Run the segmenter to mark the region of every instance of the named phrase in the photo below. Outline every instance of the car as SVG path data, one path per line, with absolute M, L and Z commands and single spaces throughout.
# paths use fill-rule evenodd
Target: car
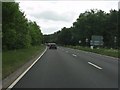
M 46 47 L 47 45 L 49 48 L 50 43 L 46 43 Z
M 57 49 L 57 47 L 56 43 L 49 43 L 49 49 Z

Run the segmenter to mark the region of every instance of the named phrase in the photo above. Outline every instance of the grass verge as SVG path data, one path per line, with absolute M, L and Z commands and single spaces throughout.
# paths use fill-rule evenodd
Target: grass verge
M 97 49 L 97 48 L 92 49 L 88 47 L 76 46 L 65 46 L 67 47 L 75 49 L 77 49 L 85 51 L 92 52 L 100 54 L 114 57 L 119 58 L 120 58 L 120 55 L 119 57 L 120 53 L 120 50 L 113 49 L 101 48 Z
M 2 54 L 2 77 L 3 79 L 12 73 L 20 67 L 30 60 L 34 57 L 38 55 L 39 53 L 43 52 L 43 51 L 45 48 L 46 47 L 42 45 L 40 46 L 31 46 L 30 48 L 26 49 L 11 50 L 7 51 L 3 51 Z

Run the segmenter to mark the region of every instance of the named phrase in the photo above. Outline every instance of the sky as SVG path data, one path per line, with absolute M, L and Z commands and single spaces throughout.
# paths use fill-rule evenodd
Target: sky
M 78 17 L 79 17 L 80 13 L 84 13 L 86 10 L 95 9 L 100 9 L 108 13 L 112 9 L 118 10 L 118 1 L 120 0 L 113 0 L 107 1 L 109 0 L 104 1 L 98 0 L 100 1 L 95 0 L 89 1 L 91 0 L 87 1 L 88 0 L 82 1 L 78 0 L 72 1 L 73 0 L 67 1 L 69 0 L 63 0 L 59 1 L 55 0 L 54 1 L 50 0 L 33 1 L 25 0 L 27 1 L 18 1 L 16 0 L 16 2 L 19 2 L 20 10 L 25 13 L 27 19 L 33 21 L 35 21 L 40 27 L 42 33 L 45 34 L 52 34 L 57 31 L 61 30 L 61 28 L 66 27 L 68 28 L 72 26 L 73 22 L 75 22 Z

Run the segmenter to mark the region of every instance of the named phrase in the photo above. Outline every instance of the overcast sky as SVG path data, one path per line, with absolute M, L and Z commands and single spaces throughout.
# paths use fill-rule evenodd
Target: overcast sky
M 76 20 L 80 14 L 80 13 L 84 13 L 86 10 L 95 9 L 100 9 L 108 13 L 110 11 L 108 10 L 114 9 L 118 10 L 118 2 L 119 0 L 102 1 L 96 1 L 98 0 L 94 1 L 59 1 L 56 0 L 52 1 L 17 1 L 19 2 L 20 10 L 25 13 L 27 18 L 32 21 L 36 21 L 36 22 L 40 27 L 43 34 L 51 34 L 59 30 L 64 27 L 68 27 L 68 28 L 72 26 L 72 23 L 76 21 Z

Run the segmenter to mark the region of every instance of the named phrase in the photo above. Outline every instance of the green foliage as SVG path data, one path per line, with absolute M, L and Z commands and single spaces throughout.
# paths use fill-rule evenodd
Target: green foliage
M 3 49 L 15 49 L 24 48 L 28 48 L 32 45 L 40 45 L 42 41 L 42 34 L 40 28 L 36 23 L 37 22 L 31 22 L 31 21 L 29 22 L 26 18 L 24 14 L 24 13 L 19 10 L 19 4 L 14 2 L 3 2 L 2 5 L 2 9 L 3 23 L 3 27 L 2 31 L 3 35 L 2 40 L 3 38 Z
M 30 60 L 34 59 L 37 55 L 37 58 L 39 54 L 42 53 L 45 48 L 45 46 L 41 45 L 37 46 L 32 46 L 29 48 L 20 49 L 16 50 L 11 50 L 3 51 L 2 56 L 3 61 L 2 62 L 3 67 L 2 68 L 2 72 L 3 70 L 2 74 L 2 78 L 4 78 L 11 74 L 12 73 L 20 67 Z
M 59 43 L 63 44 L 64 45 L 69 45 L 71 42 L 72 36 L 71 38 L 71 33 L 69 29 L 64 27 L 61 32 L 58 36 L 58 39 Z
M 29 27 L 30 35 L 32 40 L 31 44 L 33 45 L 37 45 L 42 43 L 42 34 L 39 28 L 41 28 L 35 23 L 37 22 L 29 22 Z
M 88 38 L 88 42 L 90 46 L 90 44 L 91 36 L 94 35 L 99 35 L 103 36 L 104 40 L 103 38 L 104 43 L 104 47 L 110 47 L 115 48 L 115 47 L 118 43 L 118 41 L 117 39 L 116 45 L 115 46 L 114 40 L 115 35 L 117 38 L 118 39 L 118 31 L 117 27 L 118 21 L 117 17 L 120 17 L 120 11 L 112 10 L 111 9 L 109 13 L 103 12 L 105 11 L 94 9 L 96 10 L 85 11 L 85 12 L 80 14 L 76 21 L 74 22 L 72 27 L 68 28 L 64 28 L 57 32 L 53 34 L 48 36 L 48 38 L 54 37 L 55 38 L 51 40 L 54 41 L 55 41 L 59 44 L 68 45 L 79 45 L 77 44 L 84 46 L 86 45 L 86 38 Z M 79 44 L 79 40 L 81 40 L 81 44 Z

